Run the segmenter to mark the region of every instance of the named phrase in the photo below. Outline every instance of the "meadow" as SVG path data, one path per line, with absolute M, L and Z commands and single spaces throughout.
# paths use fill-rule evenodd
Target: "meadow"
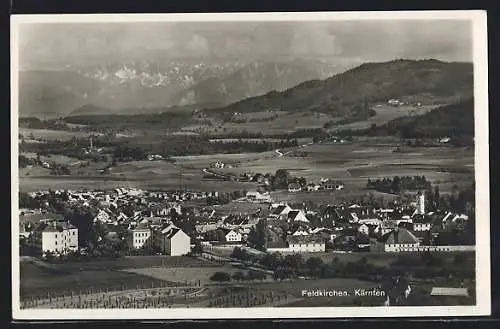
M 37 167 L 25 168 L 20 171 L 20 190 L 26 192 L 46 189 L 49 186 L 56 189 L 99 188 L 103 189 L 124 186 L 141 188 L 186 189 L 212 191 L 254 190 L 257 186 L 253 183 L 244 183 L 232 181 L 204 180 L 202 171 L 218 160 L 233 166 L 217 170 L 223 173 L 231 174 L 252 173 L 273 174 L 278 169 L 287 169 L 292 176 L 303 177 L 312 182 L 318 182 L 322 178 L 327 178 L 344 181 L 345 189 L 339 193 L 333 191 L 333 196 L 365 193 L 367 180 L 375 178 L 410 175 L 424 176 L 433 183 L 438 184 L 443 192 L 450 191 L 453 187 L 471 183 L 474 177 L 474 151 L 470 148 L 448 147 L 399 147 L 395 142 L 371 143 L 362 140 L 340 144 L 327 143 L 306 145 L 298 149 L 306 153 L 305 157 L 289 157 L 286 150 L 281 150 L 283 157 L 275 151 L 255 153 L 202 155 L 173 157 L 174 163 L 163 161 L 135 161 L 119 164 L 111 169 L 109 174 L 102 174 L 98 171 L 110 163 L 91 163 L 83 169 L 76 166 L 72 169 L 73 176 L 50 176 L 50 170 Z M 331 196 L 304 192 L 287 195 L 287 192 L 279 192 L 278 196 L 283 199 L 287 197 L 300 199 L 305 198 L 327 199 Z M 62 164 L 72 163 L 75 159 L 54 156 L 50 159 Z
M 209 272 L 218 270 L 217 264 L 189 257 L 142 256 L 138 257 L 128 257 L 117 260 L 105 260 L 78 262 L 68 262 L 57 264 L 51 264 L 40 261 L 21 260 L 20 265 L 20 291 L 22 299 L 37 298 L 47 298 L 49 291 L 51 296 L 78 294 L 91 291 L 100 291 L 129 290 L 161 286 L 166 283 L 185 282 L 187 277 L 179 277 L 179 280 L 166 280 L 167 276 L 163 278 L 148 275 L 148 271 L 165 268 L 176 273 L 176 269 L 181 269 L 179 273 L 185 270 L 201 271 L 207 268 Z
M 211 283 L 210 277 L 216 272 L 224 271 L 232 275 L 232 274 L 238 270 L 230 266 L 222 266 L 220 267 L 187 267 L 165 268 L 148 268 L 126 269 L 121 271 L 124 272 L 137 274 L 143 276 L 147 276 L 156 279 L 173 282 L 183 282 L 186 280 L 193 282 L 198 282 L 204 285 Z
M 413 115 L 420 115 L 426 113 L 435 108 L 439 107 L 439 105 L 428 105 L 419 107 L 406 105 L 397 107 L 385 104 L 380 104 L 379 106 L 372 108 L 376 111 L 376 115 L 365 120 L 355 122 L 347 124 L 342 124 L 335 127 L 335 130 L 340 129 L 352 129 L 352 130 L 369 128 L 372 124 L 381 125 L 399 117 Z
M 27 139 L 33 139 L 30 137 L 34 137 L 34 139 L 55 140 L 61 140 L 59 141 L 69 140 L 74 137 L 81 138 L 85 138 L 90 136 L 90 132 L 76 131 L 57 130 L 43 129 L 19 128 L 18 133 L 23 135 Z M 95 135 L 99 135 L 99 133 L 92 133 Z

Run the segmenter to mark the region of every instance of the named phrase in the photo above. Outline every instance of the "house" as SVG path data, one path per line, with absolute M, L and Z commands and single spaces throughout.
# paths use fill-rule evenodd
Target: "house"
M 148 154 L 150 155 L 147 155 L 147 160 L 150 161 L 161 160 L 164 158 L 160 155 L 152 154 Z
M 386 102 L 390 105 L 395 106 L 399 106 L 404 104 L 404 103 L 397 99 L 390 99 Z
M 288 185 L 288 191 L 292 193 L 299 192 L 300 192 L 302 188 L 301 188 L 300 184 L 292 183 Z
M 440 139 L 439 138 L 439 143 L 441 143 L 445 144 L 450 142 L 451 140 L 451 138 L 449 137 L 445 137 Z
M 225 166 L 225 164 L 224 163 L 220 161 L 216 161 L 216 162 L 212 164 L 212 167 L 219 169 L 223 169 Z
M 253 191 L 255 192 L 247 192 L 246 196 L 244 197 L 251 202 L 265 203 L 266 201 L 267 203 L 271 202 L 271 198 L 269 193 L 268 192 L 264 193 L 261 193 L 257 191 Z
M 287 219 L 288 222 L 305 222 L 309 223 L 309 221 L 306 216 L 302 210 L 292 210 L 288 212 Z
M 367 224 L 363 224 L 358 227 L 358 232 L 363 234 L 367 236 L 370 234 L 370 229 L 368 225 Z
M 293 210 L 292 209 L 290 206 L 286 205 L 279 205 L 271 209 L 271 213 L 269 214 L 269 218 L 274 219 L 278 219 L 288 215 L 289 212 Z
M 94 218 L 93 220 L 94 224 L 96 222 L 107 223 L 111 220 L 111 216 L 105 211 L 101 209 L 100 209 L 98 213 Z
M 433 296 L 452 296 L 469 297 L 468 289 L 466 288 L 460 288 L 440 287 L 433 287 L 431 292 L 430 295 Z
M 242 236 L 240 232 L 236 230 L 230 229 L 221 229 L 224 235 L 225 242 L 233 242 L 231 243 L 237 242 L 241 242 L 242 240 Z
M 145 246 L 149 241 L 148 241 L 151 236 L 151 231 L 147 224 L 145 223 L 141 223 L 131 230 L 130 239 L 131 244 L 135 249 L 139 249 Z
M 307 191 L 310 192 L 318 191 L 321 187 L 319 184 L 311 183 L 309 183 L 306 187 Z
M 377 239 L 372 239 L 370 247 L 370 251 L 400 252 L 414 251 L 418 251 L 420 240 L 413 234 L 409 230 L 401 228 L 397 228 Z
M 191 249 L 191 238 L 185 233 L 180 229 L 173 225 L 169 225 L 163 229 L 158 231 L 155 235 L 155 246 L 159 248 L 163 254 L 174 256 L 180 256 L 185 255 L 189 253 Z
M 341 182 L 335 181 L 328 179 L 323 179 L 321 182 L 320 187 L 321 185 L 321 189 L 329 191 L 330 190 L 343 190 L 344 188 L 344 184 Z
M 47 222 L 41 223 L 32 233 L 29 238 L 29 244 L 43 254 L 50 252 L 58 254 L 66 254 L 71 251 L 78 251 L 78 229 L 70 223 L 52 220 Z
M 286 239 L 288 246 L 289 251 L 301 253 L 302 252 L 325 252 L 326 248 L 326 244 L 324 240 L 319 236 L 314 235 L 302 236 L 295 236 L 289 235 Z

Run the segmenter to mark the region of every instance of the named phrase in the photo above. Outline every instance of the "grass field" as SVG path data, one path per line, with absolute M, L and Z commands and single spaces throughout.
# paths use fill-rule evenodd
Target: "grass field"
M 81 138 L 90 136 L 90 132 L 74 131 L 53 130 L 45 129 L 19 128 L 19 133 L 23 135 L 26 139 L 30 139 L 30 136 L 32 136 L 36 139 L 57 140 L 68 140 L 74 137 Z M 94 135 L 98 135 L 98 133 L 93 133 Z
M 175 164 L 161 161 L 137 161 L 121 164 L 111 170 L 110 174 L 101 175 L 98 170 L 105 167 L 106 163 L 90 163 L 89 167 L 82 168 L 74 167 L 72 176 L 50 176 L 48 169 L 38 168 L 24 169 L 20 171 L 20 191 L 36 191 L 50 187 L 59 189 L 98 188 L 104 189 L 124 186 L 141 188 L 186 189 L 208 191 L 216 191 L 252 190 L 256 188 L 256 184 L 231 181 L 203 180 L 202 170 L 218 160 L 235 167 L 219 170 L 224 173 L 237 174 L 246 172 L 259 173 L 273 173 L 278 169 L 287 169 L 292 176 L 305 177 L 308 181 L 317 182 L 322 178 L 329 178 L 343 181 L 346 189 L 338 195 L 345 196 L 350 194 L 357 195 L 365 193 L 367 180 L 375 178 L 408 175 L 412 176 L 417 175 L 422 176 L 439 185 L 442 192 L 449 191 L 455 185 L 459 186 L 473 181 L 474 150 L 470 148 L 438 147 L 417 147 L 411 148 L 403 147 L 397 152 L 398 143 L 388 140 L 378 143 L 363 141 L 340 144 L 314 144 L 299 148 L 307 153 L 307 157 L 297 157 L 281 156 L 275 151 L 259 153 L 227 154 L 204 155 L 175 157 Z M 61 163 L 72 163 L 72 158 L 52 156 L 55 161 Z M 319 199 L 331 196 L 318 194 L 303 194 L 302 197 Z M 291 198 L 301 198 L 301 194 L 294 194 Z M 179 166 L 183 166 L 181 179 L 181 171 Z
M 229 266 L 224 267 L 189 267 L 167 268 L 147 268 L 127 269 L 122 272 L 137 274 L 143 276 L 147 276 L 156 279 L 172 282 L 179 282 L 181 283 L 186 281 L 199 282 L 203 285 L 211 283 L 210 276 L 216 272 L 223 271 L 232 274 L 238 270 Z
M 394 152 L 397 145 L 367 145 L 357 142 L 342 144 L 313 144 L 300 149 L 309 155 L 304 158 L 277 157 L 261 158 L 254 161 L 241 162 L 240 167 L 223 170 L 230 173 L 250 172 L 273 173 L 276 169 L 287 168 L 292 176 L 304 177 L 309 181 L 318 181 L 323 177 L 344 181 L 345 187 L 344 194 L 348 192 L 358 192 L 365 189 L 368 178 L 389 177 L 397 175 L 424 176 L 433 182 L 438 182 L 443 191 L 455 184 L 459 185 L 465 182 L 471 182 L 474 176 L 471 166 L 474 162 L 474 151 L 466 148 L 434 147 L 430 148 L 413 148 L 400 152 Z
M 159 280 L 149 277 L 136 274 L 109 270 L 88 270 L 82 271 L 64 272 L 57 270 L 53 270 L 26 263 L 21 263 L 20 274 L 20 293 L 22 299 L 37 297 L 47 297 L 48 293 L 52 295 L 73 293 L 77 294 L 89 289 L 100 290 L 98 289 L 120 290 L 126 287 L 131 289 L 140 286 L 157 284 Z
M 374 109 L 377 113 L 377 115 L 369 118 L 366 120 L 355 122 L 348 124 L 336 126 L 334 129 L 354 129 L 352 130 L 369 128 L 372 124 L 381 125 L 399 117 L 411 115 L 420 115 L 430 111 L 435 108 L 439 107 L 439 105 L 431 105 L 418 107 L 412 106 L 404 106 L 396 107 L 388 105 L 382 105 L 379 107 L 375 107 Z
M 157 286 L 163 281 L 173 282 L 178 280 L 169 280 L 147 275 L 148 269 L 152 271 L 156 268 L 167 268 L 173 271 L 177 268 L 188 271 L 190 269 L 213 271 L 215 264 L 189 257 L 142 256 L 138 257 L 128 257 L 117 260 L 106 260 L 82 262 L 67 262 L 59 264 L 48 264 L 44 262 L 20 261 L 20 278 L 21 294 L 22 298 L 39 297 L 46 297 L 48 292 L 53 295 L 60 294 L 67 294 L 72 292 L 76 294 L 89 289 L 98 290 L 116 290 L 137 289 L 137 287 L 144 287 Z M 186 276 L 181 280 L 183 281 L 190 277 Z M 141 275 L 141 270 L 147 273 Z

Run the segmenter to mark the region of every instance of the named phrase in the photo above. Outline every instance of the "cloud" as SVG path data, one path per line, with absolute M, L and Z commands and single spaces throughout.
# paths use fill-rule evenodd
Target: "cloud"
M 248 58 L 265 56 L 269 57 L 283 55 L 320 57 L 335 60 L 354 58 L 369 61 L 388 60 L 396 58 L 436 58 L 444 60 L 470 61 L 472 57 L 472 38 L 471 25 L 465 21 L 395 21 L 388 21 L 287 22 L 223 22 L 213 23 L 203 22 L 175 23 L 171 22 L 139 23 L 32 24 L 24 26 L 21 31 L 20 50 L 20 61 L 22 66 L 42 66 L 46 63 L 67 63 L 72 64 L 97 63 L 141 58 L 196 57 L 214 56 L 223 57 Z

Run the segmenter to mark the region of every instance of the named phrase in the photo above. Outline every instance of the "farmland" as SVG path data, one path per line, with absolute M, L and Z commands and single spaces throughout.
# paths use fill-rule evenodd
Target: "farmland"
M 399 117 L 412 115 L 420 115 L 426 113 L 435 108 L 439 107 L 439 105 L 430 105 L 418 107 L 414 106 L 397 106 L 397 107 L 384 104 L 381 104 L 373 108 L 377 114 L 367 119 L 351 123 L 338 125 L 334 129 L 362 129 L 369 128 L 372 124 L 381 125 Z
M 454 184 L 458 185 L 472 181 L 474 174 L 470 167 L 474 162 L 474 155 L 473 150 L 465 148 L 450 148 L 446 147 L 424 148 L 413 147 L 409 152 L 395 152 L 397 145 L 390 146 L 384 145 L 376 146 L 353 142 L 345 144 L 317 144 L 304 147 L 300 149 L 308 154 L 305 158 L 272 157 L 243 162 L 236 168 L 223 169 L 224 172 L 250 172 L 271 173 L 278 168 L 287 168 L 291 175 L 304 177 L 308 180 L 317 181 L 323 177 L 341 180 L 346 184 L 346 191 L 364 190 L 368 178 L 414 175 L 424 176 L 428 179 L 446 188 Z
M 74 137 L 81 138 L 89 137 L 91 133 L 87 132 L 77 131 L 57 130 L 41 129 L 19 128 L 19 133 L 23 135 L 27 139 L 31 139 L 54 140 L 69 140 Z M 97 134 L 96 132 L 92 134 Z
M 223 173 L 239 174 L 244 172 L 263 173 L 273 173 L 280 168 L 285 168 L 294 176 L 304 177 L 309 181 L 317 181 L 321 178 L 330 178 L 344 181 L 346 188 L 344 194 L 351 192 L 355 194 L 365 190 L 367 180 L 373 178 L 410 175 L 424 176 L 431 181 L 439 185 L 445 192 L 453 186 L 469 183 L 473 178 L 474 152 L 469 148 L 433 147 L 421 147 L 403 148 L 396 152 L 398 144 L 393 143 L 372 144 L 360 141 L 341 144 L 314 144 L 299 148 L 308 155 L 301 157 L 280 156 L 276 151 L 255 153 L 203 155 L 173 157 L 175 164 L 164 161 L 136 161 L 120 164 L 110 169 L 110 173 L 101 175 L 98 170 L 105 167 L 106 163 L 90 163 L 88 167 L 75 169 L 72 176 L 49 176 L 49 170 L 41 168 L 23 169 L 20 173 L 20 191 L 34 191 L 47 188 L 48 184 L 54 188 L 113 188 L 119 186 L 127 186 L 145 188 L 178 189 L 181 183 L 183 188 L 192 189 L 228 191 L 238 189 L 250 190 L 256 188 L 255 184 L 229 181 L 203 181 L 201 170 L 218 160 L 234 166 L 230 168 L 219 169 Z M 52 156 L 51 160 L 60 163 L 72 163 L 72 158 Z M 307 198 L 312 197 L 312 193 L 303 193 Z M 300 193 L 293 196 L 300 198 Z M 282 194 L 279 198 L 287 198 Z
M 218 271 L 223 271 L 232 274 L 238 270 L 229 266 L 222 267 L 206 267 L 202 268 L 194 267 L 160 268 L 150 268 L 128 269 L 123 270 L 123 272 L 137 274 L 143 276 L 147 276 L 156 279 L 175 282 L 183 282 L 187 280 L 194 282 L 201 282 L 202 285 L 209 284 L 211 275 Z
M 95 291 L 103 290 L 120 290 L 135 289 L 142 287 L 158 286 L 165 281 L 172 282 L 180 280 L 167 280 L 139 273 L 144 270 L 145 274 L 155 268 L 166 267 L 170 270 L 177 268 L 193 268 L 199 271 L 206 267 L 211 268 L 215 264 L 186 257 L 130 257 L 118 260 L 110 260 L 55 264 L 50 264 L 38 261 L 25 260 L 20 262 L 21 285 L 21 298 L 46 297 L 49 290 L 52 295 L 77 294 L 91 289 Z M 179 281 L 185 282 L 186 277 Z

